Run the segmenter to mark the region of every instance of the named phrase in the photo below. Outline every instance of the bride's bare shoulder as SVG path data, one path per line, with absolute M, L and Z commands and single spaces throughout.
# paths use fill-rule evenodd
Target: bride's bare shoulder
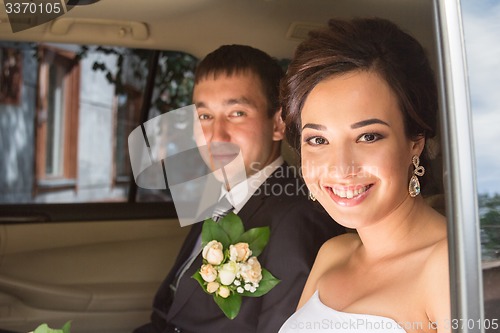
M 350 251 L 360 245 L 361 241 L 357 233 L 355 232 L 350 232 L 334 237 L 325 242 L 322 247 L 320 251 Z
M 426 315 L 432 322 L 441 323 L 449 322 L 450 314 L 449 272 L 448 245 L 446 238 L 443 238 L 432 246 L 430 253 L 423 268 L 423 277 L 422 281 L 424 284 L 423 292 L 425 303 Z M 449 329 L 445 327 L 438 331 Z
M 362 243 L 356 233 L 347 233 L 336 237 L 335 237 L 325 242 L 319 251 L 312 269 L 305 286 L 299 303 L 298 308 L 302 307 L 317 289 L 317 284 L 319 280 L 327 271 L 339 265 L 349 258 L 351 253 Z
M 335 263 L 349 257 L 354 250 L 360 246 L 361 241 L 357 233 L 353 232 L 348 232 L 348 233 L 334 237 L 329 240 L 323 244 L 318 253 L 316 261 L 319 265 L 324 266 L 330 266 Z M 325 261 L 323 264 L 323 260 Z
M 423 270 L 429 280 L 433 282 L 432 285 L 435 285 L 435 280 L 436 276 L 448 276 L 448 266 L 449 262 L 448 249 L 448 243 L 446 238 L 443 238 L 432 245 Z

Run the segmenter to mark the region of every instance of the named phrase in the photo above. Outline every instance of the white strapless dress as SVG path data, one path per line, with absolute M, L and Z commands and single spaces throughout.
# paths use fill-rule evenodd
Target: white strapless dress
M 282 326 L 279 333 L 298 333 L 303 332 L 311 333 L 316 332 L 355 333 L 406 333 L 404 326 L 400 325 L 392 319 L 380 316 L 373 315 L 349 313 L 337 311 L 329 307 L 322 303 L 319 297 L 318 291 L 316 291 L 307 303 L 290 317 Z

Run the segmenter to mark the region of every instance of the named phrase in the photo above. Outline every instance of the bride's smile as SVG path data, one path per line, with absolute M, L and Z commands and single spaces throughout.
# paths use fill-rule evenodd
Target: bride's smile
M 336 187 L 324 187 L 325 191 L 329 194 L 330 198 L 340 206 L 354 206 L 360 204 L 368 195 L 368 191 L 372 188 L 373 184 L 368 185 L 364 186 Z
M 305 101 L 301 115 L 302 124 L 301 147 L 304 179 L 315 196 L 335 220 L 351 228 L 357 228 L 386 219 L 409 197 L 407 190 L 408 175 L 413 155 L 420 155 L 424 144 L 423 140 L 412 141 L 405 132 L 403 116 L 396 96 L 384 79 L 377 73 L 370 71 L 355 71 L 351 73 L 333 77 L 320 82 L 314 87 Z

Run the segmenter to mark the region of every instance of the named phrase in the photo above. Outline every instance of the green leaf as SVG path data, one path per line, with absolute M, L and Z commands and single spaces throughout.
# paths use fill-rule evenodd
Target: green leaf
M 45 324 L 42 324 L 35 329 L 33 333 L 48 333 L 48 332 L 52 331 L 48 326 L 48 325 L 44 323 Z
M 70 333 L 71 323 L 71 321 L 67 321 L 69 322 L 66 322 L 62 328 L 63 329 L 51 329 L 46 323 L 42 324 L 36 328 L 33 332 L 34 333 Z
M 71 325 L 71 321 L 69 321 L 65 323 L 62 328 L 62 332 L 65 333 L 70 333 Z
M 192 278 L 196 280 L 200 285 L 203 290 L 204 291 L 208 294 L 211 294 L 206 290 L 205 283 L 205 282 L 202 277 L 199 271 L 199 270 L 194 274 L 193 273 Z
M 248 243 L 250 248 L 252 251 L 252 256 L 258 256 L 263 250 L 267 244 L 269 240 L 270 236 L 270 228 L 266 226 L 267 227 L 263 227 L 255 228 L 251 229 L 242 234 L 238 241 L 240 242 L 244 242 Z
M 217 223 L 211 219 L 207 219 L 204 223 L 202 229 L 202 242 L 203 246 L 204 246 L 213 240 L 217 240 L 223 245 L 224 249 L 227 249 L 231 243 L 230 242 L 230 237 L 222 227 Z
M 230 240 L 230 244 L 235 244 L 244 232 L 244 226 L 242 221 L 240 217 L 232 212 L 221 219 L 218 223 L 222 229 L 226 232 Z
M 244 296 L 253 297 L 259 297 L 264 295 L 270 291 L 272 289 L 278 284 L 282 281 L 276 278 L 267 270 L 266 269 L 262 269 L 262 279 L 259 283 L 259 286 L 255 292 L 253 293 L 246 291 L 240 295 Z
M 235 318 L 238 314 L 239 313 L 242 301 L 242 297 L 240 295 L 236 294 L 232 294 L 226 298 L 223 298 L 217 295 L 214 295 L 214 299 L 216 303 L 222 311 L 223 311 L 227 318 L 231 319 L 231 320 Z

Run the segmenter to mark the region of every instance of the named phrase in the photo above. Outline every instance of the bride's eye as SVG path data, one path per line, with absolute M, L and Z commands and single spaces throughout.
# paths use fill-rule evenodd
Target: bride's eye
M 312 136 L 314 137 L 309 137 L 304 140 L 306 143 L 312 146 L 323 145 L 328 144 L 328 141 L 324 138 L 320 136 Z
M 383 136 L 379 134 L 375 133 L 364 133 L 366 134 L 362 134 L 358 139 L 357 142 L 364 142 L 371 143 L 379 140 L 384 137 Z

